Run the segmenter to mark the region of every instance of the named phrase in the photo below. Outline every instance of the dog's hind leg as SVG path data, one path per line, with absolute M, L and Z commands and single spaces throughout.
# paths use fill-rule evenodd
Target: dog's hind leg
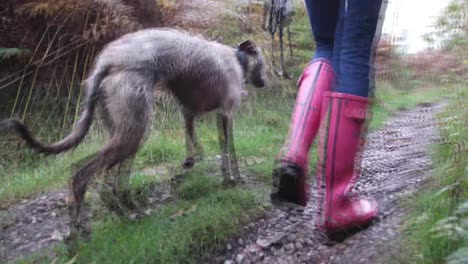
M 140 70 L 126 70 L 113 73 L 103 81 L 103 105 L 101 113 L 110 138 L 117 136 L 121 138 L 131 137 L 129 143 L 138 146 L 145 140 L 145 136 L 150 124 L 153 107 L 153 91 L 156 80 L 155 74 L 150 71 Z M 128 214 L 131 209 L 136 209 L 141 214 L 143 210 L 137 202 L 130 186 L 130 177 L 132 164 L 134 157 L 133 153 L 124 160 L 117 168 L 106 174 L 104 188 L 101 194 L 101 198 L 106 205 L 111 209 L 115 209 L 120 213 Z M 138 140 L 133 142 L 133 139 Z
M 91 178 L 98 173 L 103 171 L 107 171 L 135 155 L 149 126 L 152 110 L 154 80 L 151 74 L 147 72 L 133 71 L 117 72 L 105 78 L 102 83 L 103 91 L 102 100 L 106 110 L 103 117 L 106 119 L 107 129 L 111 128 L 108 142 L 106 146 L 98 153 L 94 159 L 89 162 L 77 172 L 73 175 L 71 183 L 71 200 L 72 204 L 70 214 L 70 219 L 73 227 L 79 228 L 79 218 L 80 208 L 86 191 L 86 187 Z M 128 182 L 128 178 L 123 179 Z
M 132 165 L 134 160 L 134 156 L 131 156 L 117 166 L 105 172 L 104 177 L 104 181 L 100 187 L 99 194 L 102 202 L 107 208 L 121 215 L 125 215 L 129 216 L 131 214 L 131 210 L 136 209 L 138 213 L 143 214 L 144 211 L 141 205 L 137 202 L 130 186 L 130 176 L 132 169 Z
M 218 121 L 218 129 L 219 141 L 220 147 L 222 151 L 222 161 L 221 166 L 225 185 L 226 184 L 233 184 L 237 182 L 241 181 L 237 158 L 234 141 L 233 130 L 233 125 L 232 118 L 228 115 L 219 113 L 217 117 Z
M 104 170 L 108 170 L 114 166 L 121 163 L 137 151 L 140 138 L 129 135 L 126 137 L 121 137 L 117 136 L 113 137 L 101 151 L 97 154 L 95 158 L 90 161 L 72 176 L 70 190 L 70 196 L 69 200 L 70 204 L 70 215 L 71 231 L 79 232 L 80 226 L 80 210 L 83 202 L 87 187 L 87 185 L 93 176 Z
M 189 168 L 193 167 L 194 163 L 202 159 L 203 159 L 203 149 L 198 140 L 195 130 L 195 116 L 187 111 L 184 111 L 185 129 L 186 139 L 185 137 L 186 149 L 186 158 L 183 163 L 183 168 Z

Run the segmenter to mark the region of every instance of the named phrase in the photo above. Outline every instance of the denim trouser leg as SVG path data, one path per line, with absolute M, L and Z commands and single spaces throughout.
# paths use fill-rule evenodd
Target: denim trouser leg
M 335 33 L 335 40 L 333 48 L 333 60 L 332 62 L 334 70 L 337 76 L 341 75 L 340 74 L 341 51 L 341 47 L 343 34 L 345 17 L 345 4 L 346 0 L 339 0 L 339 12 Z M 335 91 L 336 87 L 334 87 Z
M 339 4 L 339 0 L 305 0 L 309 18 L 316 44 L 316 52 L 312 59 L 324 58 L 331 62 L 333 61 L 333 50 L 335 37 L 336 25 L 338 20 Z
M 367 97 L 369 93 L 371 66 L 371 55 L 373 47 L 373 43 L 379 21 L 379 14 L 382 0 L 347 0 L 346 6 L 341 6 L 341 9 L 346 8 L 343 17 L 340 16 L 340 22 L 337 24 L 343 23 L 343 29 L 336 34 L 341 35 L 341 42 L 342 43 L 338 43 L 339 50 L 335 49 L 335 58 L 338 57 L 339 64 L 338 87 L 334 90 L 337 92 Z M 335 39 L 340 38 L 340 36 L 335 36 Z

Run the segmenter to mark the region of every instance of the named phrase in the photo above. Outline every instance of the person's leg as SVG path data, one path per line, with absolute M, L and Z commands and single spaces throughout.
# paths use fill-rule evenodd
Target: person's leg
M 374 38 L 379 20 L 380 0 L 347 0 L 344 18 L 342 36 L 340 47 L 339 66 L 340 72 L 338 84 L 335 91 L 325 93 L 322 106 L 323 122 L 320 130 L 319 145 L 318 184 L 319 188 L 318 227 L 328 232 L 340 231 L 363 226 L 371 222 L 378 213 L 377 202 L 350 196 L 350 192 L 360 173 L 356 170 L 355 163 L 360 161 L 360 151 L 364 142 L 368 105 L 370 62 Z
M 338 20 L 339 8 L 339 0 L 305 0 L 310 23 L 316 46 L 316 51 L 313 57 L 315 59 L 323 58 L 331 62 L 333 59 L 333 54 L 335 35 L 336 25 Z
M 289 131 L 284 144 L 278 155 L 273 172 L 273 189 L 271 195 L 272 201 L 288 201 L 305 206 L 309 198 L 310 189 L 306 180 L 308 172 L 308 152 L 319 127 L 321 115 L 320 115 L 323 93 L 330 90 L 335 80 L 335 75 L 332 66 L 335 27 L 338 15 L 339 0 L 305 0 L 317 48 L 316 52 L 312 60 L 304 70 L 298 82 L 299 88 L 294 109 L 292 115 Z
M 340 45 L 339 56 L 339 69 L 340 75 L 336 92 L 356 95 L 364 97 L 368 97 L 370 84 L 371 62 L 372 49 L 374 48 L 374 38 L 379 39 L 381 23 L 384 20 L 379 20 L 379 14 L 381 7 L 382 0 L 347 0 L 347 7 L 343 27 L 342 37 Z
M 332 64 L 336 74 L 336 76 L 339 76 L 340 74 L 341 51 L 343 35 L 344 25 L 346 10 L 346 0 L 339 0 L 339 4 L 340 8 L 339 9 L 338 20 L 336 26 L 335 35 L 335 39 L 333 49 L 333 59 Z M 335 87 L 334 86 L 333 90 L 337 88 Z

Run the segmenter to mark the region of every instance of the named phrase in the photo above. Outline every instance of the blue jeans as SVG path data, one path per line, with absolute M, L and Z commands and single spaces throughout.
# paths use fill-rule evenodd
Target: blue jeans
M 337 76 L 337 86 L 332 89 L 337 92 L 361 96 L 368 97 L 372 86 L 373 74 L 371 58 L 372 58 L 374 38 L 377 35 L 377 41 L 380 34 L 375 33 L 380 31 L 383 19 L 379 19 L 379 14 L 383 0 L 305 0 L 312 29 L 316 44 L 316 52 L 313 59 L 324 58 L 331 62 Z

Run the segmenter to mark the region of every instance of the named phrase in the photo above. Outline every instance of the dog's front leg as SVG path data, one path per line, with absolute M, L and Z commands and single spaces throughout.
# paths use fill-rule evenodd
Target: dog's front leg
M 227 127 L 228 143 L 228 147 L 229 159 L 231 170 L 232 175 L 237 183 L 241 183 L 242 181 L 240 174 L 237 157 L 235 149 L 234 132 L 234 128 L 233 130 L 234 123 L 232 118 L 228 118 L 227 123 L 228 123 Z
M 223 183 L 227 185 L 231 185 L 235 183 L 231 175 L 231 172 L 229 159 L 228 154 L 229 156 L 228 149 L 228 117 L 222 114 L 218 114 L 217 118 L 218 128 L 218 133 L 219 143 L 221 150 L 221 167 L 223 178 Z
M 193 167 L 194 163 L 202 159 L 203 157 L 203 150 L 201 146 L 198 141 L 195 131 L 195 127 L 194 123 L 195 119 L 195 115 L 186 112 L 184 113 L 185 125 L 185 131 L 186 137 L 185 141 L 186 145 L 186 158 L 182 164 L 184 168 L 189 168 Z
M 233 124 L 232 120 L 229 116 L 222 114 L 218 114 L 218 125 L 219 141 L 222 152 L 222 171 L 224 179 L 224 184 L 232 184 L 236 182 L 241 180 L 240 175 L 235 148 L 234 140 L 233 135 Z

